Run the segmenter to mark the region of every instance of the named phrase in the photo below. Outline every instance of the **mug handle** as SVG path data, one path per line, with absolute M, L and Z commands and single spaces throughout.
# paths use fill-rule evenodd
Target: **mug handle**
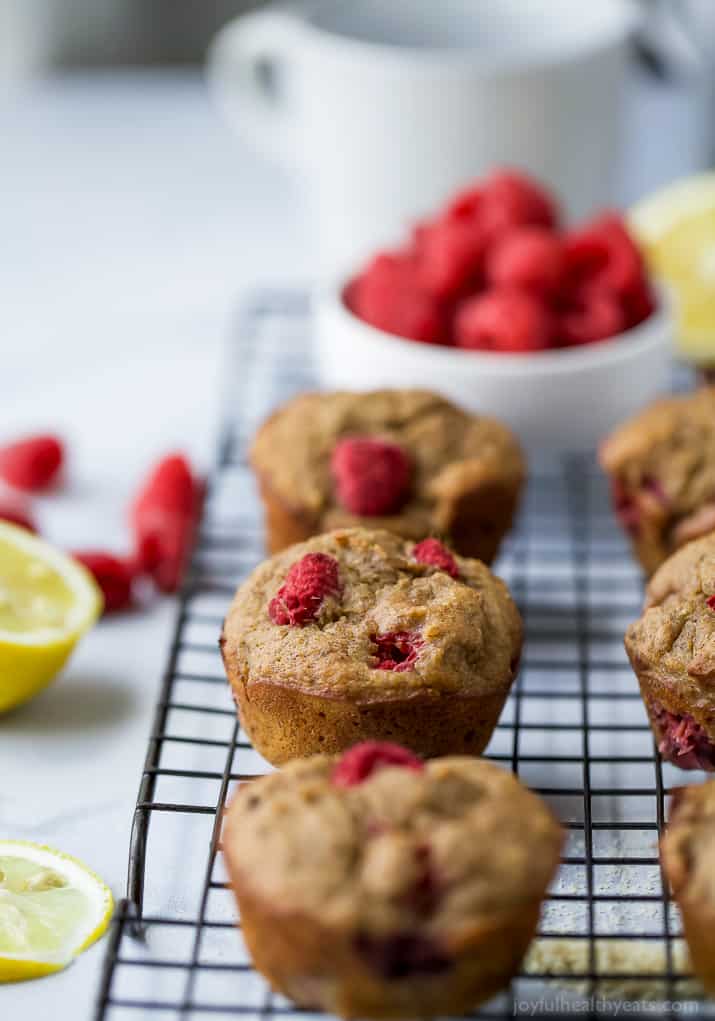
M 211 44 L 207 60 L 207 77 L 210 90 L 229 124 L 265 154 L 281 162 L 294 165 L 300 161 L 301 148 L 298 142 L 297 112 L 286 97 L 290 90 L 275 85 L 279 78 L 288 77 L 294 64 L 296 35 L 299 24 L 298 17 L 285 12 L 267 10 L 244 15 L 224 27 Z

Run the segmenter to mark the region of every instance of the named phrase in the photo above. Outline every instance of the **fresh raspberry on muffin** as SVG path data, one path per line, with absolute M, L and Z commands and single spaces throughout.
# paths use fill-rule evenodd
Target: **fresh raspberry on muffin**
M 615 511 L 631 537 L 634 551 L 646 572 L 650 574 L 673 552 L 685 543 L 715 530 L 715 387 L 703 387 L 693 393 L 659 400 L 616 429 L 601 446 L 599 453 L 601 466 L 611 479 Z
M 372 634 L 371 639 L 376 648 L 376 669 L 402 672 L 412 669 L 416 664 L 421 651 L 425 648 L 425 642 L 418 631 L 395 631 L 382 634 Z
M 715 744 L 709 738 L 704 728 L 688 713 L 675 714 L 666 710 L 661 703 L 653 700 L 649 704 L 649 713 L 657 739 L 658 749 L 663 759 L 685 770 L 694 770 L 715 771 Z
M 362 783 L 378 769 L 388 766 L 419 770 L 424 768 L 423 760 L 405 748 L 390 742 L 365 741 L 352 747 L 339 758 L 331 775 L 331 782 L 337 786 L 348 787 Z
M 268 550 L 272 552 L 337 527 L 363 526 L 384 528 L 415 542 L 436 536 L 445 539 L 457 553 L 491 562 L 515 514 L 525 473 L 524 459 L 515 437 L 498 421 L 466 412 L 437 395 L 423 390 L 394 389 L 364 393 L 336 392 L 303 394 L 278 409 L 256 433 L 250 456 L 265 508 Z
M 222 834 L 223 853 L 240 912 L 242 934 L 255 965 L 275 990 L 302 1006 L 350 1017 L 383 1018 L 446 1016 L 470 1011 L 505 986 L 516 972 L 536 929 L 541 903 L 558 863 L 563 833 L 548 807 L 507 771 L 472 757 L 444 758 L 421 764 L 405 749 L 357 745 L 339 760 L 325 755 L 292 761 L 282 770 L 241 785 L 228 810 Z M 357 782 L 335 783 L 347 763 L 368 763 L 369 770 L 358 769 Z
M 397 740 L 424 758 L 453 752 L 479 754 L 490 739 L 517 669 L 521 645 L 521 617 L 505 585 L 480 561 L 454 556 L 458 576 L 414 559 L 414 545 L 386 531 L 341 528 L 288 549 L 259 566 L 239 588 L 226 619 L 221 642 L 224 661 L 244 729 L 258 752 L 275 765 L 304 754 L 341 752 L 359 740 Z
M 715 780 L 709 780 L 705 784 L 674 789 L 672 797 L 668 827 L 661 841 L 661 862 L 682 917 L 684 931 L 694 971 L 710 997 L 715 996 Z
M 653 576 L 647 588 L 644 611 L 640 619 L 628 628 L 625 642 L 630 661 L 637 676 L 659 750 L 664 759 L 683 769 L 715 770 L 715 615 L 710 607 L 715 593 L 715 533 L 689 544 L 669 558 Z
M 350 436 L 338 441 L 332 452 L 331 469 L 336 484 L 338 499 L 344 508 L 354 514 L 369 517 L 388 515 L 399 511 L 408 498 L 412 471 L 410 460 L 404 449 L 396 443 L 368 436 Z
M 437 539 L 430 537 L 413 546 L 412 557 L 419 563 L 432 565 L 438 569 L 444 571 L 454 578 L 459 577 L 459 568 L 451 552 Z
M 275 624 L 282 625 L 300 626 L 316 618 L 326 596 L 339 594 L 339 578 L 337 561 L 332 557 L 317 553 L 308 554 L 293 565 L 287 575 L 286 580 L 269 604 L 268 611 L 270 618 Z

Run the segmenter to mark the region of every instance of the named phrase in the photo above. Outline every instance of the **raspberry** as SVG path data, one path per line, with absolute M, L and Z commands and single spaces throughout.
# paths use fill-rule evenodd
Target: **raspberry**
M 195 518 L 185 514 L 175 513 L 149 507 L 142 512 L 136 534 L 136 558 L 142 572 L 150 577 L 159 590 L 168 594 L 175 593 L 180 587 L 192 547 L 197 523 Z
M 636 501 L 619 479 L 613 478 L 611 485 L 611 494 L 613 507 L 616 515 L 623 527 L 631 536 L 635 537 L 639 534 L 641 514 Z
M 414 975 L 431 975 L 443 973 L 452 966 L 453 961 L 449 954 L 431 937 L 417 933 L 407 932 L 400 932 L 385 936 L 377 936 L 361 933 L 356 937 L 355 948 L 372 970 L 385 980 L 393 980 L 407 978 Z
M 559 333 L 562 343 L 567 346 L 587 344 L 607 339 L 625 330 L 626 324 L 621 302 L 614 293 L 599 287 L 591 287 L 583 290 L 572 304 L 561 315 L 559 321 Z
M 573 288 L 588 282 L 613 292 L 622 298 L 639 290 L 644 285 L 645 275 L 642 257 L 618 214 L 606 213 L 564 238 L 564 255 L 567 273 Z
M 711 772 L 715 771 L 715 745 L 710 741 L 704 728 L 689 714 L 676 714 L 669 712 L 660 702 L 650 701 L 651 714 L 658 737 L 658 749 L 663 759 L 685 770 L 698 769 Z
M 383 766 L 396 766 L 418 771 L 424 768 L 422 760 L 410 751 L 399 745 L 388 742 L 368 741 L 355 745 L 344 753 L 338 761 L 333 771 L 331 780 L 334 785 L 340 787 L 352 787 L 360 784 Z
M 440 884 L 435 870 L 429 845 L 423 844 L 416 847 L 416 859 L 419 871 L 417 880 L 408 893 L 406 899 L 407 905 L 417 914 L 424 917 L 429 916 L 439 904 L 441 897 Z
M 623 309 L 626 328 L 632 328 L 638 325 L 650 316 L 655 311 L 655 300 L 647 281 L 644 279 L 639 286 L 630 291 L 623 299 Z
M 558 212 L 552 199 L 546 191 L 524 174 L 515 170 L 506 169 L 496 172 L 487 180 L 483 188 L 482 215 L 484 227 L 491 237 L 495 237 L 509 228 L 530 225 L 555 228 L 558 222 Z
M 491 247 L 487 261 L 487 277 L 490 283 L 497 286 L 523 288 L 536 294 L 548 296 L 556 293 L 561 282 L 564 266 L 561 244 L 558 238 L 547 229 L 540 227 L 520 227 L 507 233 Z
M 443 215 L 445 220 L 452 221 L 474 221 L 478 219 L 482 210 L 484 197 L 482 187 L 478 185 L 472 185 L 459 191 L 448 203 Z
M 382 253 L 375 257 L 361 275 L 353 283 L 350 294 L 353 311 L 364 321 L 381 330 L 419 342 L 442 343 L 447 340 L 444 318 L 441 307 L 434 297 L 421 291 L 417 273 L 417 260 L 410 253 Z
M 376 516 L 393 514 L 400 510 L 408 498 L 411 479 L 412 467 L 407 454 L 402 447 L 387 441 L 358 436 L 341 439 L 332 450 L 331 471 L 336 484 L 339 502 L 351 513 L 362 516 Z
M 94 577 L 104 596 L 104 614 L 126 609 L 132 605 L 132 587 L 135 575 L 133 563 L 108 553 L 96 551 L 81 551 L 72 553 L 73 558 L 85 566 Z
M 486 235 L 476 224 L 463 221 L 441 220 L 427 229 L 422 240 L 419 258 L 419 282 L 429 293 L 440 299 L 451 299 L 469 287 L 474 287 L 482 270 L 484 253 L 486 249 Z
M 417 631 L 402 632 L 389 632 L 382 634 L 371 634 L 370 639 L 377 647 L 376 655 L 378 660 L 376 669 L 402 672 L 412 669 L 425 643 Z
M 138 560 L 142 570 L 150 575 L 161 592 L 173 593 L 179 588 L 192 546 L 203 499 L 203 484 L 193 473 L 187 460 L 183 455 L 175 454 L 162 459 L 148 476 L 130 510 L 130 518 L 135 536 Z
M 192 515 L 196 512 L 200 496 L 200 487 L 185 456 L 177 453 L 166 456 L 152 470 L 141 489 L 134 506 L 134 513 L 140 512 L 146 506 L 171 512 Z
M 709 609 L 714 610 L 715 610 L 715 595 L 712 595 L 707 598 L 706 602 Z
M 286 576 L 285 581 L 269 604 L 268 612 L 271 620 L 277 625 L 301 626 L 315 620 L 326 596 L 339 594 L 340 588 L 338 572 L 338 562 L 333 557 L 320 553 L 311 553 L 305 555 L 291 567 Z
M 671 505 L 671 501 L 662 484 L 658 479 L 647 474 L 643 479 L 642 484 L 642 489 L 653 495 L 662 507 L 667 508 Z
M 459 577 L 459 568 L 454 558 L 447 548 L 435 538 L 428 538 L 415 545 L 412 551 L 413 558 L 419 563 L 432 565 L 445 572 L 453 578 Z
M 29 503 L 24 497 L 17 493 L 8 490 L 7 492 L 0 492 L 0 520 L 26 529 L 32 532 L 37 532 Z
M 61 468 L 64 457 L 64 449 L 62 443 L 57 437 L 50 435 L 39 435 L 22 439 L 0 448 L 0 476 L 13 487 L 28 491 L 37 491 L 47 488 L 56 478 Z
M 545 304 L 534 296 L 525 292 L 511 289 L 494 289 L 462 303 L 458 309 L 456 317 L 456 343 L 461 348 L 510 352 L 526 352 L 542 350 L 549 347 L 553 334 L 553 318 Z

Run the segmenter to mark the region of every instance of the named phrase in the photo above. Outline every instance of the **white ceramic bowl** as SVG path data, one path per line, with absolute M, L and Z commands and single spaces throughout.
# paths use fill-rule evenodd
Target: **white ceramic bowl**
M 658 288 L 658 309 L 640 325 L 604 342 L 532 354 L 495 354 L 412 342 L 377 329 L 358 319 L 343 302 L 344 280 L 322 288 L 316 302 L 318 371 L 325 388 L 363 390 L 384 387 L 423 387 L 436 390 L 469 410 L 496 416 L 511 426 L 528 450 L 552 453 L 590 451 L 617 424 L 634 413 L 666 388 L 672 348 L 672 323 L 667 292 Z

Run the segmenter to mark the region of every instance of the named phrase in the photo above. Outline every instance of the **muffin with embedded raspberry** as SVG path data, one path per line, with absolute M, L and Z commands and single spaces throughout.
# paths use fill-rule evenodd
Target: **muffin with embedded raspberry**
M 266 511 L 267 545 L 271 552 L 333 528 L 360 525 L 387 529 L 414 541 L 433 535 L 447 537 L 458 552 L 491 563 L 513 519 L 526 470 L 519 444 L 505 426 L 492 419 L 471 415 L 433 393 L 419 390 L 384 390 L 368 393 L 332 392 L 301 395 L 276 411 L 259 430 L 250 453 Z
M 492 734 L 518 667 L 522 639 L 521 618 L 505 584 L 480 561 L 455 556 L 435 538 L 415 544 L 385 531 L 345 529 L 321 535 L 278 554 L 258 567 L 238 590 L 225 621 L 221 642 L 223 659 L 244 728 L 257 750 L 272 764 L 319 752 L 336 753 L 363 739 L 396 739 L 424 757 L 455 753 L 481 754 Z
M 715 530 L 715 387 L 705 387 L 691 394 L 660 400 L 620 427 L 605 441 L 600 450 L 600 461 L 611 480 L 615 512 L 630 537 L 636 554 L 646 572 L 650 574 L 675 550 L 691 540 Z
M 661 841 L 661 861 L 683 920 L 684 931 L 694 970 L 710 996 L 715 996 L 715 779 L 704 784 L 676 789 L 672 800 L 669 824 L 665 835 Z
M 663 758 L 684 769 L 715 770 L 715 533 L 687 545 L 672 556 L 657 571 L 648 585 L 644 613 L 627 631 L 625 644 L 633 668 L 637 676 L 658 746 Z
M 293 761 L 281 771 L 241 785 L 228 811 L 223 830 L 223 851 L 240 912 L 242 933 L 256 966 L 276 990 L 305 1007 L 318 1008 L 347 1017 L 410 1018 L 461 1013 L 490 998 L 513 977 L 535 932 L 544 893 L 557 867 L 563 831 L 543 802 L 505 771 L 483 760 L 455 756 L 425 763 L 400 746 L 370 743 L 353 747 L 340 759 L 322 756 Z

